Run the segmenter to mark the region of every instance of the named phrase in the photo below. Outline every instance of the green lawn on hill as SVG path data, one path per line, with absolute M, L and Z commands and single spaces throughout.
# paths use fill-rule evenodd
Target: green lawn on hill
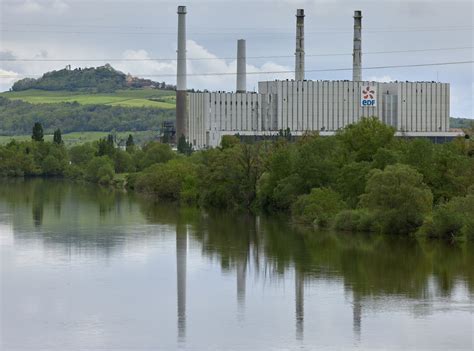
M 147 107 L 165 109 L 175 109 L 175 92 L 171 90 L 141 89 L 119 90 L 113 93 L 69 92 L 71 91 L 49 91 L 32 89 L 30 90 L 5 92 L 0 94 L 0 96 L 14 100 L 20 100 L 35 104 L 70 102 L 76 102 L 80 104 L 99 104 L 115 106 L 134 107 Z

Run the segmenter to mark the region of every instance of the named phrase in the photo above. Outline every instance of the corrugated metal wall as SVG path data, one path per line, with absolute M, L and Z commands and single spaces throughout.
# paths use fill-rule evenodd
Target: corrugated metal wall
M 449 84 L 443 83 L 415 82 L 395 82 L 391 83 L 340 81 L 271 81 L 259 83 L 259 93 L 227 93 L 221 92 L 189 94 L 189 140 L 198 147 L 209 144 L 208 140 L 214 138 L 214 133 L 222 131 L 248 132 L 275 131 L 289 128 L 294 132 L 315 131 L 335 131 L 359 120 L 363 117 L 375 116 L 385 123 L 393 126 L 402 132 L 440 132 L 449 131 Z M 377 87 L 377 106 L 361 106 L 361 89 L 365 86 Z

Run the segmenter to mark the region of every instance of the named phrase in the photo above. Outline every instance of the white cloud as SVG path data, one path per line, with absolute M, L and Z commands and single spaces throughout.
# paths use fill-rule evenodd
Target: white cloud
M 370 81 L 383 82 L 392 82 L 396 80 L 387 75 L 383 75 L 385 76 L 371 76 L 367 79 Z
M 13 71 L 1 69 L 0 67 L 0 74 L 1 84 L 6 86 L 10 86 L 11 85 L 18 80 L 22 78 L 20 77 L 19 77 L 18 73 Z
M 187 40 L 187 55 L 189 59 L 187 66 L 188 80 L 187 82 L 188 88 L 214 90 L 224 90 L 231 91 L 235 89 L 236 79 L 236 60 L 227 60 L 219 58 L 204 47 L 193 40 Z M 145 78 L 149 78 L 156 81 L 163 81 L 174 84 L 176 79 L 176 60 L 164 61 L 153 61 L 147 51 L 143 50 L 126 50 L 122 56 L 125 59 L 146 59 L 143 61 L 125 61 L 112 65 L 117 69 L 126 73 Z M 272 79 L 276 75 L 256 74 L 260 72 L 290 71 L 289 67 L 284 66 L 271 62 L 265 62 L 259 67 L 252 65 L 247 65 L 247 86 L 248 90 L 258 89 L 258 81 Z M 281 79 L 288 79 L 294 77 L 292 73 L 277 75 Z M 216 73 L 209 75 L 204 75 L 208 73 Z
M 38 13 L 46 12 L 50 13 L 52 12 L 59 13 L 63 13 L 69 9 L 69 5 L 65 2 L 61 0 L 48 0 L 44 1 L 32 0 L 25 0 L 18 4 L 14 5 L 14 10 L 19 13 L 33 14 Z

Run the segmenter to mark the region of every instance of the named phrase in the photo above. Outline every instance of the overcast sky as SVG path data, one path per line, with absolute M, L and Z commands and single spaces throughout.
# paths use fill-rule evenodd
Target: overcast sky
M 272 1 L 258 0 L 181 1 L 113 0 L 1 0 L 0 90 L 8 90 L 15 79 L 38 75 L 50 70 L 64 68 L 68 63 L 73 67 L 97 66 L 108 62 L 123 72 L 175 84 L 177 5 L 186 5 L 188 9 L 188 58 L 207 58 L 188 61 L 188 73 L 235 73 L 236 40 L 242 38 L 247 40 L 248 72 L 288 71 L 294 69 L 295 31 L 295 14 L 297 8 L 305 8 L 305 45 L 307 70 L 351 68 L 353 10 L 363 10 L 363 67 L 466 61 L 473 61 L 474 8 L 472 0 L 393 0 L 317 0 L 309 1 L 287 0 Z M 473 118 L 474 68 L 472 64 L 364 70 L 362 79 L 387 81 L 391 80 L 430 81 L 437 80 L 451 83 L 451 116 Z M 235 76 L 193 76 L 188 78 L 188 87 L 213 90 L 235 90 Z M 306 79 L 351 79 L 352 72 L 348 71 L 306 72 Z M 259 80 L 267 80 L 293 78 L 293 74 L 259 74 L 247 76 L 248 90 L 255 90 Z M 117 61 L 121 59 L 143 59 L 147 58 L 173 59 L 166 61 Z M 31 59 L 48 61 L 11 61 L 11 59 Z M 412 51 L 403 53 L 386 53 L 386 51 Z M 330 56 L 311 56 L 309 55 L 339 54 Z M 431 50 L 415 52 L 411 50 Z M 50 61 L 66 59 L 70 61 Z

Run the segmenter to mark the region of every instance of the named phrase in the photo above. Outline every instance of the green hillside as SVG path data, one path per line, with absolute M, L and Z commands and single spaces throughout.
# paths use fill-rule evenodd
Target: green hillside
M 0 96 L 13 100 L 21 100 L 33 104 L 64 103 L 75 103 L 92 105 L 96 104 L 113 106 L 134 107 L 144 107 L 162 109 L 175 109 L 175 92 L 171 90 L 149 89 L 137 89 L 119 90 L 113 93 L 106 93 L 59 91 L 50 91 L 34 89 L 28 90 L 4 92 Z
M 66 133 L 62 135 L 62 140 L 66 146 L 72 146 L 99 140 L 108 136 L 109 132 L 97 132 L 91 131 L 89 132 L 80 132 Z M 123 132 L 118 132 L 114 133 L 116 137 L 117 142 L 121 142 L 124 143 L 130 133 L 133 136 L 135 143 L 140 145 L 148 141 L 157 139 L 160 134 L 156 131 L 125 131 Z M 21 141 L 31 141 L 31 133 L 26 135 L 4 136 L 0 135 L 0 145 L 4 145 L 13 140 L 20 142 Z M 51 142 L 53 141 L 53 134 L 46 134 L 43 140 Z

